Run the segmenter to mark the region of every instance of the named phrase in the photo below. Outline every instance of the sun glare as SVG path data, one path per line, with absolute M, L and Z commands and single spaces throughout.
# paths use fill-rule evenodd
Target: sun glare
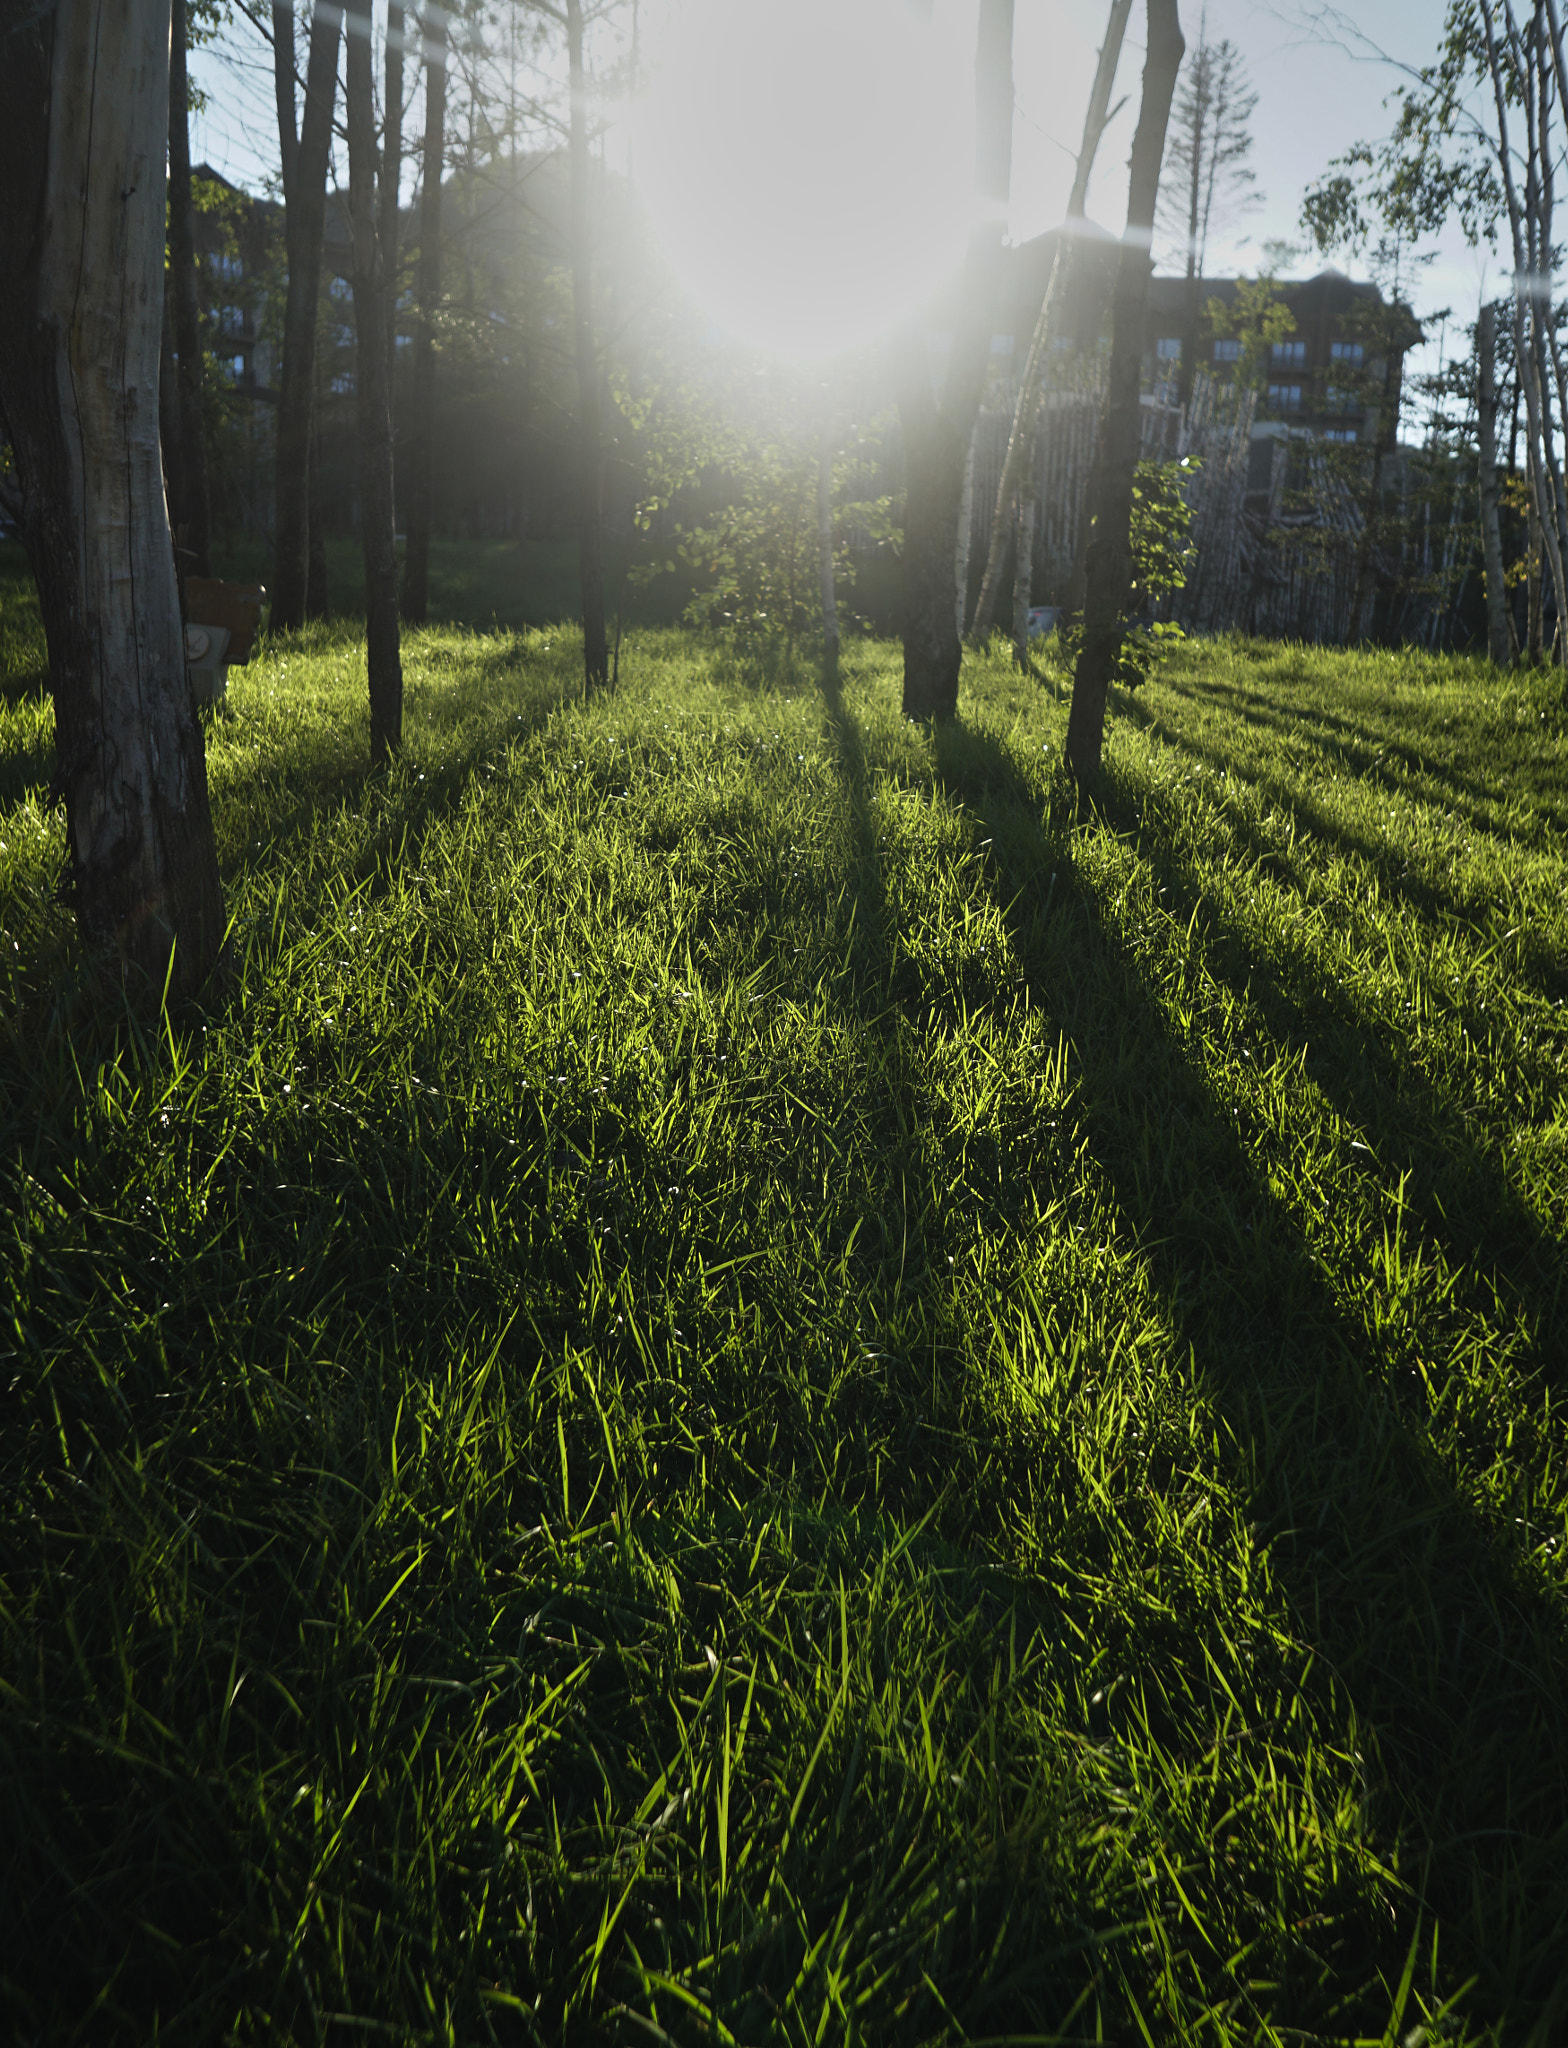
M 719 325 L 746 341 L 781 353 L 817 357 L 874 339 L 907 313 L 960 258 L 972 204 L 963 94 L 930 34 L 914 26 L 904 0 L 683 0 L 659 53 L 659 76 L 635 114 L 636 177 L 656 230 L 679 277 Z

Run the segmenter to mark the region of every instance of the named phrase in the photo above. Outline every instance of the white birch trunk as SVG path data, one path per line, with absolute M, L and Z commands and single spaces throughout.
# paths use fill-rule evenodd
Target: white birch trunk
M 1496 397 L 1495 384 L 1495 310 L 1489 303 L 1481 308 L 1477 328 L 1478 382 L 1478 475 L 1481 533 L 1485 571 L 1489 656 L 1499 666 L 1508 665 L 1511 653 L 1500 529 L 1499 496 L 1495 446 Z

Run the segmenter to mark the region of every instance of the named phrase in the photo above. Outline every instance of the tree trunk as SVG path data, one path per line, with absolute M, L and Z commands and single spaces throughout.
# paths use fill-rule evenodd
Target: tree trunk
M 824 655 L 829 667 L 836 667 L 839 655 L 840 639 L 836 598 L 833 535 L 833 451 L 828 433 L 824 430 L 819 448 L 816 499 L 819 584 Z
M 384 119 L 379 221 L 380 252 L 385 284 L 385 325 L 390 395 L 395 377 L 397 316 L 399 296 L 399 197 L 401 180 L 405 29 L 405 10 L 399 0 L 389 0 L 386 29 Z
M 173 0 L 170 60 L 168 158 L 168 276 L 171 286 L 181 451 L 180 487 L 176 495 L 179 546 L 184 552 L 184 570 L 202 577 L 210 576 L 211 506 L 203 421 L 203 366 L 194 242 L 188 108 L 186 0 Z
M 321 426 L 322 400 L 319 388 L 312 393 L 312 412 L 310 421 L 307 550 L 306 615 L 311 620 L 326 619 L 330 614 L 330 599 L 321 488 L 323 462 Z
M 1000 589 L 1011 510 L 1034 439 L 1042 381 L 1050 339 L 1069 296 L 1075 234 L 1083 221 L 1088 181 L 1107 118 L 1110 96 L 1132 0 L 1112 0 L 1106 38 L 1099 56 L 1065 221 L 1026 359 L 996 499 L 986 567 L 970 633 L 972 642 L 981 642 L 989 631 Z
M 1395 351 L 1391 334 L 1385 343 L 1383 386 L 1367 492 L 1363 505 L 1362 527 L 1356 554 L 1354 582 L 1350 606 L 1348 641 L 1354 646 L 1362 637 L 1361 625 L 1368 579 L 1374 572 L 1374 559 L 1380 534 L 1383 471 L 1386 460 L 1395 447 L 1397 433 Z
M 276 77 L 280 123 L 287 103 L 288 127 L 279 131 L 284 165 L 294 162 L 293 188 L 285 187 L 285 230 L 288 270 L 276 439 L 274 567 L 271 619 L 274 629 L 294 629 L 303 623 L 308 609 L 310 480 L 316 336 L 325 213 L 325 185 L 337 80 L 337 51 L 343 15 L 331 0 L 317 0 L 312 17 L 304 108 L 297 145 L 293 133 L 293 41 L 275 43 L 275 73 L 286 61 L 288 78 Z
M 446 13 L 442 6 L 430 8 L 425 19 L 426 103 L 417 279 L 418 320 L 409 442 L 406 466 L 407 540 L 403 587 L 403 616 L 409 623 L 422 624 L 427 619 L 429 555 L 433 513 L 433 467 L 435 366 L 434 333 L 440 289 L 441 257 L 441 211 L 447 70 Z
M 1542 525 L 1539 510 L 1539 485 L 1534 474 L 1537 458 L 1535 449 L 1527 450 L 1527 467 L 1532 487 L 1527 507 L 1526 526 L 1526 659 L 1531 666 L 1540 665 L 1544 650 L 1544 616 L 1541 533 Z
M 1478 382 L 1478 415 L 1480 524 L 1485 571 L 1489 655 L 1498 666 L 1508 665 L 1511 653 L 1499 516 L 1499 489 L 1496 464 L 1495 431 L 1497 404 L 1495 382 L 1495 308 L 1489 304 L 1482 306 L 1477 328 Z
M 955 622 L 961 641 L 964 634 L 967 609 L 973 522 L 974 476 L 976 461 L 978 430 L 978 419 L 971 433 L 965 459 L 960 499 L 954 570 L 955 596 Z
M 962 309 L 940 395 L 934 393 L 926 339 L 916 322 L 908 325 L 893 363 L 905 452 L 905 503 L 901 625 L 904 655 L 903 713 L 914 720 L 950 719 L 956 714 L 962 649 L 955 616 L 954 580 L 963 474 L 987 370 L 1009 182 L 1013 101 L 1011 60 L 1013 0 L 981 0 L 975 70 L 976 190 L 986 212 L 971 237 L 962 286 Z
M 1131 499 L 1141 431 L 1139 392 L 1143 325 L 1158 180 L 1174 87 L 1184 48 L 1176 0 L 1147 0 L 1147 51 L 1139 118 L 1131 155 L 1127 226 L 1119 256 L 1114 297 L 1112 347 L 1102 430 L 1089 501 L 1091 532 L 1087 551 L 1083 639 L 1075 675 L 1065 753 L 1080 786 L 1092 786 L 1099 778 L 1107 694 L 1123 644 L 1123 613 L 1131 581 Z
M 1028 622 L 1032 599 L 1032 577 L 1036 515 L 1036 490 L 1033 478 L 1020 492 L 1017 501 L 1017 524 L 1012 616 L 1014 655 L 1019 666 L 1028 667 Z
M 578 527 L 585 684 L 590 691 L 608 684 L 603 558 L 603 470 L 602 386 L 595 339 L 590 215 L 591 191 L 581 0 L 566 0 L 570 93 L 569 135 L 574 342 L 578 391 Z
M 0 258 L 7 284 L 0 298 L 0 414 L 8 423 L 23 492 L 23 527 L 48 641 L 61 789 L 67 808 L 70 882 L 83 939 L 138 1000 L 195 993 L 208 984 L 219 963 L 226 924 L 209 808 L 203 738 L 189 689 L 159 451 L 158 397 L 164 282 L 170 14 L 167 0 L 60 0 L 11 30 L 0 70 Z
M 1541 455 L 1544 443 L 1541 395 L 1536 354 L 1526 332 L 1526 302 L 1530 289 L 1531 267 L 1527 259 L 1525 231 L 1514 174 L 1507 111 L 1509 89 L 1497 45 L 1491 0 L 1480 0 L 1480 11 L 1498 126 L 1498 166 L 1502 179 L 1515 264 L 1514 297 L 1515 351 L 1518 379 L 1525 396 L 1533 501 L 1552 581 L 1559 619 L 1568 619 L 1568 582 L 1557 530 L 1556 507 L 1549 496 Z
M 347 40 L 345 87 L 353 248 L 352 281 L 357 340 L 355 381 L 361 535 L 364 564 L 371 759 L 383 766 L 401 746 L 402 690 L 397 593 L 393 467 L 385 281 L 376 217 L 377 180 L 370 0 L 349 0 L 345 12 Z
M 286 202 L 293 190 L 297 173 L 298 143 L 295 100 L 296 50 L 294 0 L 272 0 L 272 34 L 275 102 L 277 113 L 283 190 Z
M 172 293 L 165 289 L 162 321 L 159 388 L 159 428 L 166 501 L 171 529 L 177 525 L 183 485 L 181 455 L 181 439 L 172 309 Z

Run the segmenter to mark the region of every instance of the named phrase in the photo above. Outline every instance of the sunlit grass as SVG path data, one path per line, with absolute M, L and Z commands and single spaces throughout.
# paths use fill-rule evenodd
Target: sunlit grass
M 583 704 L 570 631 L 410 640 L 405 759 L 369 779 L 362 650 L 321 628 L 235 675 L 208 756 L 239 974 L 227 1009 L 139 1037 L 72 991 L 46 708 L 20 684 L 0 712 L 5 1209 L 0 1562 L 0 1988 L 23 2038 L 319 2039 L 536 2040 L 1399 2040 L 1454 1999 L 1444 2038 L 1551 2042 L 1568 2022 L 1565 1313 L 1568 750 L 1552 686 L 1463 664 L 1228 645 L 1194 649 L 1116 716 L 1102 818 L 1082 826 L 1057 771 L 1065 707 L 1000 661 L 967 668 L 962 725 L 934 736 L 899 719 L 895 651 L 856 643 L 837 690 L 673 634 L 631 640 L 620 694 Z

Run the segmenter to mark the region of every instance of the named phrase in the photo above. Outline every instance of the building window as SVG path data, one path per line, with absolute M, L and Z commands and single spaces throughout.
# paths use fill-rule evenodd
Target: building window
M 1330 384 L 1325 388 L 1325 406 L 1329 411 L 1343 412 L 1358 410 L 1355 394 L 1347 388 Z
M 1332 442 L 1347 443 L 1357 443 L 1358 433 L 1356 428 L 1335 428 L 1326 430 L 1324 436 L 1325 440 Z
M 219 333 L 226 335 L 234 335 L 240 333 L 247 324 L 247 316 L 244 309 L 233 305 L 225 305 L 220 308 L 218 314 Z
M 1268 402 L 1271 408 L 1280 411 L 1298 410 L 1302 402 L 1302 386 L 1298 384 L 1269 384 L 1268 389 Z
M 246 357 L 242 354 L 235 354 L 229 362 L 230 372 L 236 381 L 243 381 L 246 375 Z
M 350 395 L 354 390 L 354 377 L 352 372 L 344 371 L 336 374 L 330 379 L 330 388 L 333 393 L 340 395 Z
M 1213 349 L 1214 361 L 1232 363 L 1239 361 L 1242 351 L 1242 342 L 1235 338 L 1225 338 L 1214 341 Z
M 1295 368 L 1304 367 L 1306 360 L 1306 346 L 1304 341 L 1281 341 L 1271 345 L 1271 361 L 1275 367 L 1286 368 Z
M 1363 365 L 1364 357 L 1363 345 L 1358 342 L 1333 342 L 1330 346 L 1330 357 L 1332 361 L 1351 367 L 1359 368 Z
M 1156 340 L 1155 353 L 1159 361 L 1179 361 L 1182 353 L 1182 343 L 1180 337 L 1161 337 Z
M 212 272 L 220 280 L 231 283 L 239 280 L 244 275 L 244 266 L 238 255 L 227 252 L 215 252 L 207 258 Z

